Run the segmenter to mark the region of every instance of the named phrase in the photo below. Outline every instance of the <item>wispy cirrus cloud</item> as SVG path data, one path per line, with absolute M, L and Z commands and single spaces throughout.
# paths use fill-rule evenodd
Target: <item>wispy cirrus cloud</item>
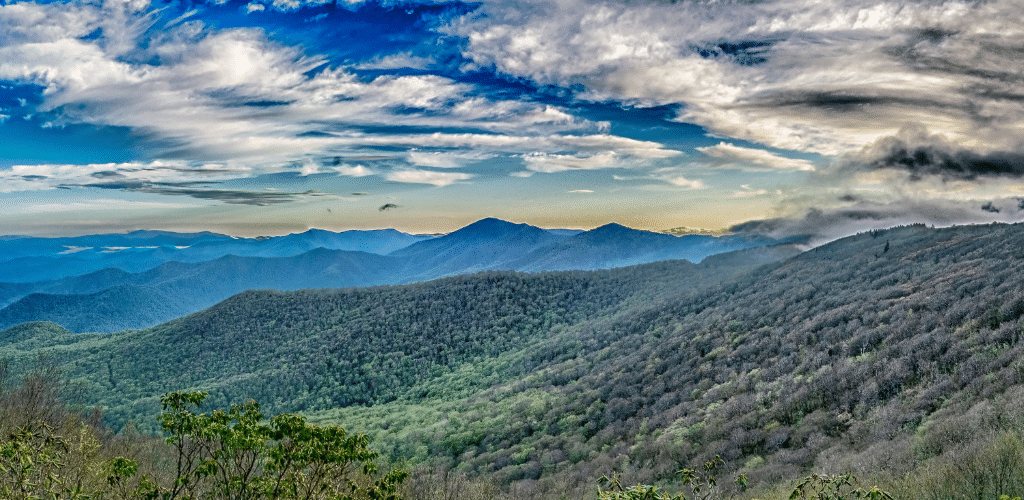
M 741 147 L 726 142 L 722 142 L 715 146 L 699 147 L 695 149 L 710 157 L 718 159 L 725 165 L 743 168 L 763 168 L 783 170 L 794 170 L 811 171 L 815 170 L 814 164 L 807 160 L 787 158 L 762 149 Z
M 17 208 L 16 212 L 20 214 L 73 212 L 84 211 L 138 210 L 157 210 L 190 208 L 194 205 L 184 203 L 154 202 L 139 201 L 110 198 L 93 199 L 93 200 L 62 203 L 39 203 Z
M 219 164 L 190 165 L 184 162 L 153 161 L 146 163 L 135 162 L 118 164 L 113 163 L 91 164 L 54 164 L 16 165 L 7 171 L 0 171 L 0 191 L 7 192 L 27 190 L 46 190 L 77 185 L 86 185 L 100 181 L 155 182 L 200 182 L 209 183 L 238 177 L 248 173 L 249 169 L 242 166 L 231 166 Z
M 246 173 L 247 169 L 216 165 L 190 166 L 184 163 L 158 162 L 149 163 L 62 165 L 16 165 L 8 172 L 0 172 L 0 192 L 33 191 L 44 191 L 56 189 L 91 188 L 108 190 L 191 197 L 197 199 L 221 201 L 225 203 L 262 206 L 289 202 L 312 196 L 321 196 L 321 193 L 303 192 L 260 191 L 216 188 L 217 184 L 224 180 L 236 178 Z

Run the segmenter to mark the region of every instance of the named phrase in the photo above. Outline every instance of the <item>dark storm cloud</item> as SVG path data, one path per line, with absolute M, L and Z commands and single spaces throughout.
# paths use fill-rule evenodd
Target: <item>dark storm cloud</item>
M 949 111 L 966 109 L 966 104 L 902 94 L 848 90 L 793 90 L 791 91 L 779 91 L 751 96 L 744 100 L 742 104 L 733 107 L 734 109 L 775 108 L 795 108 L 818 109 L 830 112 L 861 112 L 869 108 L 910 107 L 933 109 L 943 109 Z
M 1024 177 L 1024 154 L 1014 151 L 977 152 L 955 145 L 942 136 L 929 134 L 922 126 L 905 127 L 897 135 L 881 138 L 847 160 L 842 168 L 857 170 L 873 170 L 890 169 L 908 172 L 912 181 L 935 175 L 945 181 L 956 180 L 974 181 L 980 178 L 1011 177 Z
M 923 223 L 939 226 L 993 222 L 995 213 L 1000 215 L 994 218 L 1006 222 L 1018 220 L 1024 215 L 1023 204 L 1016 199 L 1009 198 L 987 202 L 983 206 L 973 202 L 963 202 L 944 200 L 918 200 L 908 199 L 890 203 L 877 203 L 861 201 L 849 207 L 831 208 L 811 208 L 793 216 L 750 221 L 733 226 L 729 230 L 734 233 L 768 236 L 780 239 L 798 237 L 805 238 L 812 245 L 819 244 L 859 232 L 914 223 Z

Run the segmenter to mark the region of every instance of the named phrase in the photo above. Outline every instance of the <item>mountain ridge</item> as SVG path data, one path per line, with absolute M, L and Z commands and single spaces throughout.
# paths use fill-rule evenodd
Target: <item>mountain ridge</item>
M 409 283 L 489 270 L 541 271 L 610 268 L 683 258 L 698 262 L 710 254 L 770 244 L 770 239 L 708 238 L 718 245 L 706 245 L 704 241 L 630 229 L 620 225 L 607 225 L 585 232 L 556 232 L 488 217 L 444 236 L 417 240 L 385 255 L 368 252 L 315 248 L 283 257 L 223 255 L 201 262 L 166 261 L 145 271 L 129 272 L 113 268 L 83 275 L 26 284 L 0 283 L 0 329 L 28 321 L 58 321 L 75 331 L 111 332 L 127 328 L 144 328 L 205 308 L 244 290 L 265 288 L 287 290 L 306 288 L 330 288 Z M 264 253 L 291 253 L 319 242 L 370 240 L 382 236 L 386 247 L 396 236 L 406 241 L 408 235 L 392 230 L 360 231 L 350 235 L 312 230 L 261 243 Z M 140 287 L 136 298 L 122 290 L 102 292 L 120 286 Z M 222 245 L 226 243 L 215 241 L 196 243 L 197 247 Z M 107 311 L 106 319 L 91 313 L 91 309 Z M 361 246 L 381 248 L 365 241 Z

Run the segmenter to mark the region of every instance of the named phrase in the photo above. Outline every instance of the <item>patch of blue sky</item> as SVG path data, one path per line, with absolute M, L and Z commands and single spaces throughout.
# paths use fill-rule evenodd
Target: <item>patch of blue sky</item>
M 276 41 L 286 45 L 301 46 L 309 53 L 328 57 L 333 64 L 360 62 L 394 54 L 409 52 L 424 56 L 437 56 L 439 35 L 432 29 L 437 23 L 472 11 L 476 6 L 461 2 L 430 4 L 400 4 L 386 5 L 367 3 L 351 6 L 334 2 L 280 11 L 270 2 L 232 0 L 220 5 L 205 4 L 184 7 L 200 9 L 193 17 L 215 28 L 244 28 L 260 26 Z M 250 5 L 263 5 L 263 10 L 252 10 Z
M 142 145 L 143 140 L 139 134 L 126 127 L 98 126 L 87 124 L 69 124 L 57 126 L 44 126 L 49 122 L 36 116 L 30 119 L 14 116 L 0 125 L 0 169 L 22 164 L 65 163 L 83 164 L 88 163 L 123 163 L 147 158 L 150 150 Z

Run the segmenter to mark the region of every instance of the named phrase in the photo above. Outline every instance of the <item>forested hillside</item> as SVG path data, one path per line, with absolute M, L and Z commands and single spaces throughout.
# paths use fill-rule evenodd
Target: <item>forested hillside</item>
M 856 235 L 791 257 L 763 250 L 715 256 L 698 265 L 677 261 L 606 271 L 527 274 L 486 273 L 406 286 L 295 292 L 250 291 L 205 311 L 148 330 L 76 336 L 41 324 L 3 332 L 0 346 L 16 371 L 42 352 L 59 360 L 115 424 L 154 413 L 157 395 L 166 390 L 205 389 L 217 405 L 253 397 L 275 411 L 302 411 L 317 423 L 337 423 L 370 434 L 387 457 L 469 475 L 525 498 L 586 498 L 601 475 L 619 474 L 623 483 L 677 483 L 676 471 L 720 456 L 724 461 L 723 477 L 742 473 L 762 499 L 809 472 L 853 472 L 884 484 L 901 498 L 994 498 L 1024 494 L 1024 383 L 1024 256 L 1022 224 L 940 228 L 910 226 Z M 766 265 L 742 267 L 755 255 Z M 721 484 L 726 493 L 735 488 L 730 479 Z
M 716 237 L 691 235 L 678 237 L 610 225 L 590 231 L 555 231 L 493 219 L 485 219 L 442 237 L 412 236 L 392 230 L 331 232 L 312 230 L 299 234 L 256 240 L 232 239 L 219 235 L 221 239 L 196 241 L 184 248 L 162 246 L 133 248 L 108 254 L 95 249 L 63 255 L 55 251 L 72 243 L 97 245 L 97 241 L 163 243 L 175 235 L 139 233 L 49 240 L 27 239 L 23 252 L 51 252 L 40 257 L 50 263 L 42 267 L 58 272 L 78 266 L 84 252 L 90 266 L 114 260 L 124 267 L 149 270 L 130 273 L 118 268 L 106 268 L 86 274 L 30 283 L 2 283 L 6 277 L 18 273 L 4 269 L 0 254 L 0 329 L 31 321 L 53 321 L 75 332 L 106 332 L 148 327 L 209 307 L 237 293 L 252 289 L 296 290 L 306 288 L 330 288 L 408 283 L 488 270 L 552 270 L 601 269 L 682 258 L 696 263 L 708 256 L 727 251 L 774 244 L 770 239 L 735 236 Z M 385 255 L 374 253 L 399 248 Z M 193 237 L 212 237 L 205 232 Z
M 1024 225 L 935 229 L 913 226 L 859 235 L 829 244 L 702 293 L 580 324 L 526 350 L 524 362 L 536 367 L 529 376 L 495 386 L 447 410 L 452 417 L 445 431 L 448 457 L 462 467 L 509 482 L 540 480 L 534 487 L 552 491 L 615 470 L 640 483 L 670 480 L 677 470 L 719 456 L 756 484 L 775 484 L 813 470 L 903 476 L 930 462 L 930 474 L 955 478 L 957 468 L 981 467 L 970 462 L 999 431 L 1024 431 L 1024 348 L 1020 343 L 1024 317 Z M 413 431 L 395 444 L 398 453 L 417 447 L 407 441 L 418 437 L 424 447 L 437 437 Z M 388 409 L 347 412 L 354 416 L 375 415 L 387 425 Z M 940 482 L 924 485 L 942 490 Z
M 104 405 L 113 425 L 120 426 L 128 419 L 153 414 L 158 394 L 182 388 L 210 391 L 210 402 L 221 405 L 249 397 L 261 400 L 271 411 L 306 411 L 430 396 L 445 396 L 478 389 L 533 370 L 521 360 L 521 350 L 550 336 L 554 331 L 661 297 L 688 293 L 727 278 L 761 260 L 773 260 L 793 253 L 788 247 L 748 250 L 741 256 L 720 257 L 702 265 L 673 261 L 599 272 L 565 272 L 530 274 L 496 272 L 450 278 L 416 285 L 288 292 L 250 291 L 235 296 L 207 310 L 146 330 L 110 334 L 52 335 L 52 327 L 36 338 L 24 333 L 26 326 L 0 334 L 0 348 L 31 361 L 43 341 L 59 344 L 46 352 L 60 360 L 71 375 L 83 381 L 89 394 Z M 466 387 L 452 387 L 450 377 L 465 366 L 473 369 L 473 376 L 461 381 Z

